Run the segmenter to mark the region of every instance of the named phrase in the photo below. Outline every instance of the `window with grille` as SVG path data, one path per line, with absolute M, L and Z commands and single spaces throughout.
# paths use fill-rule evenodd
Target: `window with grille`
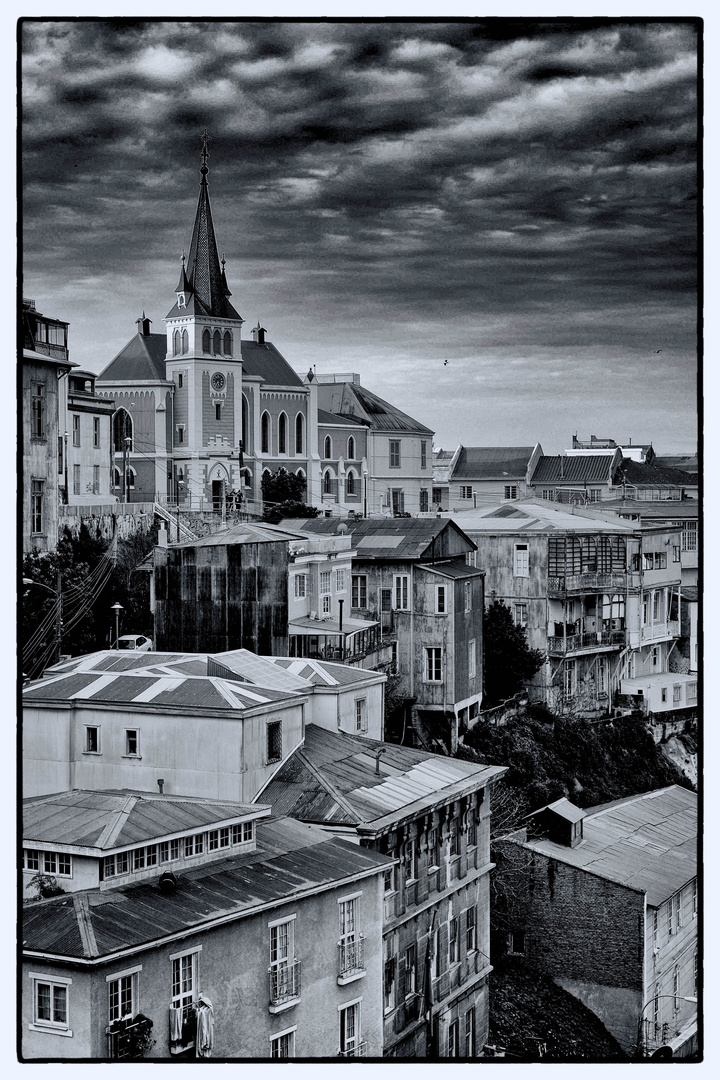
M 295 1036 L 296 1026 L 294 1028 L 271 1037 L 271 1058 L 277 1059 L 286 1058 L 293 1058 L 295 1055 Z
M 461 498 L 467 500 L 472 499 L 473 495 L 473 491 L 472 486 L 461 486 Z
M 477 947 L 476 928 L 476 909 L 473 907 L 467 909 L 466 914 L 466 952 L 471 952 L 475 951 Z
M 248 843 L 252 841 L 254 837 L 254 822 L 245 822 L 232 825 L 232 844 L 235 845 L 243 843 Z
M 681 546 L 683 551 L 697 551 L 697 521 L 688 521 L 683 523 L 683 530 L 681 540 Z
M 394 588 L 393 592 L 394 602 L 393 606 L 397 610 L 409 610 L 409 575 L 394 575 Z
M 340 1054 L 348 1056 L 356 1055 L 360 1047 L 360 1001 L 340 1009 Z
M 49 978 L 40 976 L 30 976 L 33 980 L 34 1014 L 34 1024 L 44 1028 L 67 1031 L 69 1027 L 68 1014 L 68 992 L 72 979 Z
M 505 500 L 516 500 L 518 496 L 517 493 L 517 485 L 504 485 L 504 496 Z
M 367 575 L 352 575 L 352 583 L 351 604 L 353 608 L 367 608 Z
M 527 627 L 528 623 L 528 607 L 527 603 L 515 603 L 513 606 L 513 618 L 515 626 Z
M 306 598 L 307 576 L 304 574 L 298 574 L 294 576 L 294 594 L 295 598 Z
M 514 576 L 523 577 L 529 576 L 529 552 L 527 544 L 516 544 L 514 552 Z
M 355 700 L 355 721 L 357 733 L 367 733 L 368 729 L 367 698 L 360 698 Z
M 401 444 L 400 440 L 389 440 L 389 465 L 393 468 L 399 468 L 401 464 Z
M 31 484 L 31 528 L 33 534 L 41 534 L 43 531 L 44 517 L 44 480 L 32 479 Z
M 37 439 L 44 439 L 46 435 L 45 406 L 45 385 L 41 383 L 33 383 L 31 390 L 31 408 L 32 412 L 31 425 L 31 430 L 32 438 Z
M 267 763 L 278 761 L 282 759 L 282 721 L 274 721 L 267 724 L 267 747 L 267 758 L 266 756 Z
M 108 983 L 109 1003 L 109 1021 L 111 1025 L 120 1021 L 128 1020 L 135 1016 L 138 1011 L 135 1004 L 135 995 L 136 975 L 133 973 L 110 979 Z
M 197 834 L 186 836 L 184 839 L 185 857 L 187 858 L 196 856 L 202 854 L 204 850 L 204 833 L 197 833 Z
M 442 647 L 425 647 L 425 675 L 426 681 L 433 682 L 441 682 L 443 677 L 442 666 Z
M 193 952 L 172 959 L 172 989 L 171 1004 L 173 1008 L 182 1010 L 186 1015 L 196 997 L 196 974 L 197 954 Z
M 442 614 L 447 612 L 446 599 L 446 585 L 438 585 L 436 588 L 436 613 L 440 613 Z
M 471 679 L 476 677 L 476 643 L 475 639 L 471 639 L 468 643 L 468 677 Z

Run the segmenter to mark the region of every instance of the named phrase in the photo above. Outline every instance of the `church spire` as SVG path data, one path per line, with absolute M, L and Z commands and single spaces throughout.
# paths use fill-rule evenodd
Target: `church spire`
M 201 137 L 203 143 L 200 172 L 201 176 L 199 198 L 187 264 L 187 283 L 199 307 L 203 313 L 223 318 L 240 318 L 226 297 L 230 295 L 224 271 L 221 267 L 215 236 L 208 189 L 208 153 L 207 144 L 211 137 L 205 129 Z

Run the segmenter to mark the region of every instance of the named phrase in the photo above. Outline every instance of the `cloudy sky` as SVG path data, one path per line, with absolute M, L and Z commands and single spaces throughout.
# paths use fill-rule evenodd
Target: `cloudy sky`
M 297 370 L 358 371 L 364 383 L 436 430 L 437 446 L 541 443 L 549 454 L 568 446 L 574 432 L 653 442 L 658 451 L 692 451 L 696 443 L 696 36 L 692 22 L 487 21 L 366 23 L 62 21 L 25 22 L 22 33 L 24 291 L 44 313 L 70 321 L 71 359 L 100 371 L 132 335 L 143 308 L 159 333 L 173 301 L 181 252 L 189 246 L 199 181 L 200 132 L 210 131 L 210 188 L 216 229 L 236 307 L 251 327 L 259 317 L 277 347 Z

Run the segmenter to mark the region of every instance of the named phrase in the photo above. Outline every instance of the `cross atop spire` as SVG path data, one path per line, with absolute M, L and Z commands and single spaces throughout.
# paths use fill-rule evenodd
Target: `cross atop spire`
M 201 173 L 205 176 L 209 170 L 207 165 L 208 153 L 207 144 L 212 138 L 207 131 L 206 127 L 200 137 L 203 143 Z

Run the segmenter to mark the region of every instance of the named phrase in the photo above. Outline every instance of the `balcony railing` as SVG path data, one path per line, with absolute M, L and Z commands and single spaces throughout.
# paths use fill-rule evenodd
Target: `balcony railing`
M 270 1006 L 276 1006 L 281 1005 L 300 996 L 301 986 L 301 963 L 298 959 L 269 968 L 270 986 Z
M 641 627 L 641 641 L 649 641 L 679 636 L 679 621 L 671 620 L 663 623 L 649 625 Z
M 132 1020 L 118 1021 L 107 1031 L 108 1045 L 108 1057 L 117 1060 L 136 1060 L 141 1059 L 152 1044 L 152 1035 L 153 1021 L 140 1014 Z
M 351 1047 L 344 1050 L 340 1050 L 339 1056 L 344 1057 L 365 1057 L 366 1045 L 364 1039 Z
M 355 937 L 342 940 L 338 943 L 338 978 L 344 978 L 364 972 L 364 940 L 361 934 Z
M 48 356 L 55 359 L 64 360 L 68 360 L 68 350 L 63 346 L 35 340 L 33 347 L 34 351 Z
M 585 651 L 594 651 L 602 648 L 615 647 L 621 647 L 625 642 L 625 630 L 611 631 L 572 634 L 565 636 L 548 636 L 548 653 L 553 654 L 564 654 Z
M 622 571 L 603 572 L 597 571 L 589 571 L 578 574 L 558 576 L 552 576 L 548 578 L 548 591 L 550 596 L 563 595 L 569 592 L 584 592 L 616 590 L 625 590 L 627 583 L 627 574 Z

